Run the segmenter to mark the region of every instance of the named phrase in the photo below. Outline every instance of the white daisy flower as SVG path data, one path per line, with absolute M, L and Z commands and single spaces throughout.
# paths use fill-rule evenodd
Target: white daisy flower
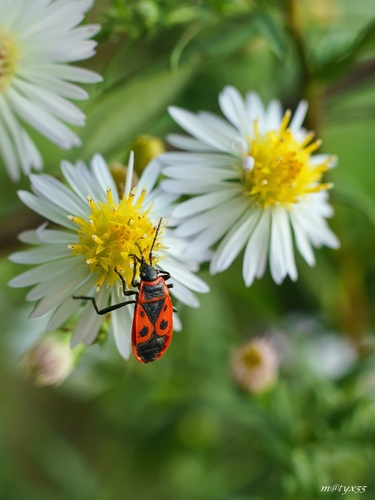
M 273 279 L 279 285 L 288 274 L 292 280 L 298 279 L 294 256 L 292 229 L 297 249 L 309 265 L 314 265 L 313 247 L 328 246 L 336 249 L 340 243 L 328 227 L 325 219 L 332 215 L 332 209 L 328 202 L 327 190 L 330 186 L 321 182 L 322 174 L 334 165 L 336 158 L 323 154 L 311 155 L 320 145 L 320 141 L 313 139 L 313 133 L 305 131 L 301 126 L 307 112 L 307 103 L 302 100 L 292 118 L 289 110 L 283 114 L 279 101 L 273 101 L 265 109 L 257 93 L 247 93 L 245 101 L 234 87 L 226 87 L 220 96 L 220 106 L 229 123 L 222 118 L 207 112 L 192 113 L 175 107 L 170 107 L 170 114 L 178 124 L 195 138 L 173 135 L 169 137 L 170 144 L 187 152 L 167 152 L 160 157 L 164 164 L 163 174 L 169 178 L 161 183 L 162 188 L 169 193 L 194 196 L 176 207 L 172 213 L 173 217 L 178 220 L 176 234 L 182 237 L 192 237 L 195 249 L 206 249 L 221 240 L 211 260 L 210 273 L 218 273 L 228 268 L 244 247 L 243 274 L 246 285 L 250 286 L 255 279 L 263 276 L 268 258 Z
M 67 64 L 89 58 L 93 55 L 96 42 L 90 40 L 101 28 L 97 25 L 86 25 L 77 27 L 84 18 L 85 13 L 93 4 L 95 0 L 0 0 L 0 155 L 11 178 L 17 181 L 21 167 L 24 173 L 28 174 L 32 168 L 40 170 L 42 166 L 42 157 L 23 124 L 29 125 L 64 150 L 80 144 L 80 138 L 65 125 L 84 126 L 85 116 L 80 109 L 71 103 L 68 99 L 82 100 L 88 97 L 87 92 L 71 82 L 80 83 L 93 83 L 101 81 L 101 77 L 97 73 Z
M 159 188 L 154 188 L 161 166 L 157 159 L 151 162 L 142 175 L 136 188 L 131 189 L 133 162 L 131 157 L 123 196 L 119 196 L 116 185 L 102 156 L 96 155 L 88 168 L 82 161 L 74 165 L 66 161 L 62 162 L 61 170 L 70 187 L 48 175 L 34 174 L 30 176 L 33 193 L 21 190 L 18 195 L 27 206 L 53 223 L 52 229 L 45 224 L 36 230 L 26 231 L 19 236 L 23 242 L 33 245 L 32 249 L 14 253 L 9 257 L 13 262 L 37 265 L 9 282 L 12 287 L 34 286 L 26 297 L 31 301 L 37 301 L 30 318 L 37 318 L 48 315 L 47 331 L 55 330 L 73 315 L 82 302 L 72 296 L 93 296 L 100 309 L 123 301 L 121 280 L 115 269 L 122 274 L 127 286 L 131 288 L 134 264 L 131 254 L 139 255 L 141 248 L 143 255 L 148 256 L 159 220 L 169 214 L 176 195 L 168 195 Z M 190 245 L 186 239 L 181 239 L 163 225 L 153 247 L 153 266 L 171 273 L 173 286 L 171 292 L 179 301 L 192 307 L 199 307 L 199 301 L 193 292 L 208 292 L 208 286 L 193 273 L 198 269 L 197 260 L 184 253 Z M 95 341 L 104 318 L 96 314 L 92 303 L 88 301 L 84 306 L 72 334 L 72 348 L 81 342 L 88 346 Z M 120 354 L 126 359 L 130 355 L 130 336 L 134 306 L 126 306 L 111 313 L 113 334 Z M 176 315 L 174 321 L 175 330 L 182 328 Z

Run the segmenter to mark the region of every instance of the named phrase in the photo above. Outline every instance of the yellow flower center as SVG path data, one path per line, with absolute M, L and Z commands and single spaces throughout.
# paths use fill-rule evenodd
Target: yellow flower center
M 100 289 L 105 281 L 110 286 L 114 286 L 116 280 L 120 285 L 120 279 L 115 269 L 120 273 L 130 288 L 131 286 L 134 267 L 134 259 L 131 255 L 136 255 L 139 259 L 143 255 L 147 262 L 155 236 L 156 229 L 149 217 L 150 207 L 144 211 L 142 206 L 147 191 L 142 192 L 137 201 L 134 202 L 135 190 L 131 192 L 128 197 L 123 197 L 119 203 L 114 202 L 111 190 L 107 189 L 107 202 L 95 202 L 89 195 L 88 202 L 91 208 L 91 214 L 88 220 L 74 216 L 68 217 L 79 226 L 78 233 L 79 243 L 69 245 L 74 255 L 83 255 L 87 264 L 90 268 L 90 272 L 99 275 L 95 285 Z M 159 232 L 152 251 L 157 251 L 164 247 L 161 245 Z M 157 256 L 153 255 L 153 266 L 158 262 Z M 136 278 L 139 276 L 139 266 L 137 266 Z
M 12 38 L 8 35 L 0 31 L 0 93 L 4 92 L 9 85 L 12 77 L 15 73 L 18 59 L 17 53 L 16 46 Z
M 305 195 L 330 188 L 329 184 L 319 184 L 324 172 L 328 170 L 331 158 L 317 165 L 310 165 L 311 154 L 322 144 L 319 140 L 312 141 L 314 135 L 312 132 L 308 133 L 302 142 L 298 142 L 292 132 L 288 129 L 291 113 L 287 111 L 284 116 L 279 130 L 271 130 L 260 136 L 257 122 L 254 123 L 254 134 L 248 154 L 244 161 L 242 172 L 242 180 L 245 187 L 245 194 L 251 197 L 253 202 L 257 205 L 264 208 L 281 205 L 288 206 L 301 200 Z
M 243 365 L 247 367 L 248 369 L 252 369 L 262 364 L 262 356 L 260 350 L 254 345 L 247 345 L 244 349 L 242 353 L 242 359 Z

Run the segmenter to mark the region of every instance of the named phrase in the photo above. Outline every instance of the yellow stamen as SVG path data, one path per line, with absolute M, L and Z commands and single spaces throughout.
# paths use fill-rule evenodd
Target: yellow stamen
M 114 202 L 111 189 L 109 187 L 106 192 L 107 196 L 108 202 L 113 205 L 114 203 Z
M 140 249 L 147 261 L 155 235 L 156 227 L 149 218 L 151 207 L 144 209 L 143 204 L 147 192 L 143 190 L 135 202 L 135 189 L 127 197 L 123 197 L 119 203 L 115 202 L 112 191 L 107 189 L 107 201 L 103 202 L 93 200 L 91 196 L 86 197 L 92 213 L 86 220 L 73 215 L 68 218 L 78 225 L 77 233 L 80 243 L 69 245 L 74 255 L 82 255 L 91 272 L 97 275 L 96 288 L 100 289 L 106 282 L 110 287 L 116 283 L 120 286 L 120 279 L 115 269 L 121 274 L 130 288 L 133 275 L 134 261 L 129 255 L 134 254 L 141 258 Z M 165 248 L 161 242 L 162 231 L 160 231 L 153 249 L 154 255 L 153 264 L 157 263 L 159 259 L 157 253 L 160 249 Z M 139 265 L 138 267 L 136 277 L 139 273 Z
M 14 40 L 7 34 L 3 32 L 0 32 L 0 94 L 4 92 L 8 87 L 17 69 L 18 56 L 16 46 Z
M 321 183 L 322 175 L 328 170 L 331 160 L 330 158 L 317 165 L 311 165 L 310 161 L 311 155 L 321 144 L 320 140 L 311 141 L 315 134 L 310 131 L 302 141 L 298 142 L 288 127 L 292 112 L 286 111 L 278 130 L 271 130 L 260 136 L 258 122 L 254 120 L 254 136 L 247 154 L 254 159 L 254 167 L 250 169 L 241 169 L 242 179 L 245 189 L 244 193 L 252 198 L 253 203 L 264 208 L 278 205 L 289 206 L 297 202 L 307 194 L 327 189 L 327 184 Z

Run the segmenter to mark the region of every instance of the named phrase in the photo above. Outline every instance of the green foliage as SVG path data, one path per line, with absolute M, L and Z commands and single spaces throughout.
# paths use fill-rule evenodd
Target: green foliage
M 82 148 L 64 152 L 32 133 L 45 158 L 45 171 L 57 175 L 60 160 L 89 160 L 94 153 L 101 152 L 109 162 L 123 159 L 135 136 L 148 133 L 164 137 L 167 132 L 177 132 L 165 109 L 170 104 L 218 112 L 217 94 L 226 84 L 233 84 L 243 92 L 254 88 L 267 101 L 277 97 L 292 109 L 303 96 L 310 98 L 310 123 L 323 139 L 323 151 L 339 156 L 339 166 L 329 174 L 335 213 L 331 223 L 341 242 L 340 251 L 317 250 L 314 269 L 298 259 L 299 280 L 276 286 L 268 275 L 248 289 L 243 285 L 239 260 L 226 272 L 216 276 L 200 273 L 210 283 L 211 293 L 201 298 L 202 306 L 195 310 L 182 309 L 183 333 L 176 333 L 167 355 L 157 363 L 141 366 L 133 359 L 124 363 L 104 330 L 100 342 L 89 349 L 68 381 L 57 390 L 35 389 L 19 374 L 18 358 L 43 329 L 43 324 L 26 319 L 31 309 L 24 306 L 25 290 L 8 289 L 7 283 L 20 269 L 6 258 L 18 245 L 16 236 L 19 231 L 40 224 L 16 199 L 16 190 L 29 186 L 26 178 L 16 187 L 0 169 L 0 203 L 2 258 L 0 262 L 0 312 L 4 326 L 1 340 L 0 497 L 9 500 L 69 499 L 106 500 L 121 498 L 140 500 L 316 500 L 334 493 L 320 493 L 323 485 L 367 485 L 366 498 L 375 495 L 374 340 L 375 280 L 374 253 L 375 191 L 374 160 L 375 156 L 374 29 L 375 10 L 373 1 L 353 2 L 210 0 L 193 2 L 168 0 L 96 1 L 95 21 L 103 21 L 98 56 L 89 63 L 105 77 L 82 106 L 87 116 L 87 126 L 78 132 L 83 140 Z M 268 392 L 254 396 L 239 390 L 230 370 L 230 353 L 250 337 L 273 332 L 282 362 L 278 382 Z M 324 347 L 328 341 L 336 346 L 332 351 Z M 348 493 L 343 497 L 350 499 L 361 496 Z

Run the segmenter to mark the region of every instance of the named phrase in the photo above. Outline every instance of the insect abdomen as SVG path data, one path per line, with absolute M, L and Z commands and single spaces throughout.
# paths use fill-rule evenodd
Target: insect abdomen
M 142 362 L 147 363 L 156 360 L 164 351 L 165 346 L 167 338 L 166 336 L 162 336 L 158 335 L 154 330 L 150 337 L 146 342 L 137 344 L 136 349 L 139 357 L 141 358 Z

